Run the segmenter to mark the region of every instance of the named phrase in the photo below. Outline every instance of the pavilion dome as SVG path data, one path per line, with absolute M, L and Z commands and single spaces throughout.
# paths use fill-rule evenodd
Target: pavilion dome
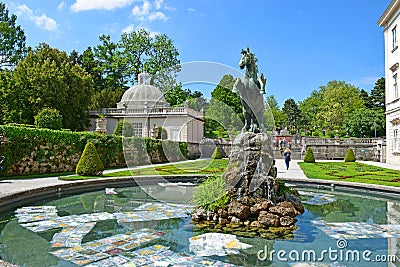
M 138 75 L 138 85 L 132 87 L 125 91 L 119 103 L 117 103 L 117 108 L 143 108 L 148 107 L 148 108 L 169 106 L 164 97 L 162 92 L 154 86 L 150 84 L 150 75 L 146 73 L 142 73 Z

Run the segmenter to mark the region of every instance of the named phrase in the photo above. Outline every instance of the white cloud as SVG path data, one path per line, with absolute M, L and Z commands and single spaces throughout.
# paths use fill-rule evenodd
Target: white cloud
M 132 25 L 129 25 L 122 30 L 123 33 L 129 33 L 135 30 L 135 28 L 134 24 L 130 24 Z
M 71 6 L 71 10 L 75 12 L 77 12 L 89 10 L 111 10 L 124 7 L 132 3 L 135 0 L 76 0 L 76 2 Z
M 39 16 L 35 15 L 34 13 L 28 6 L 24 5 L 20 5 L 16 7 L 17 12 L 16 10 L 17 15 L 23 17 L 27 17 L 29 20 L 34 22 L 37 27 L 50 31 L 55 31 L 58 29 L 58 25 L 56 21 L 53 19 L 43 14 Z
M 188 8 L 187 10 L 190 12 L 194 12 L 196 10 L 193 8 Z
M 161 9 L 162 5 L 164 1 L 165 0 L 155 0 L 155 5 L 157 10 L 160 9 Z
M 124 33 L 129 33 L 140 29 L 144 29 L 148 32 L 150 33 L 150 37 L 155 37 L 155 36 L 160 34 L 160 32 L 157 32 L 153 31 L 147 27 L 141 26 L 135 26 L 134 24 L 130 24 L 121 31 Z
M 167 8 L 163 6 L 163 0 L 155 0 L 152 4 L 149 0 L 144 0 L 142 5 L 138 5 L 134 6 L 132 10 L 132 14 L 136 20 L 141 21 L 149 21 L 151 22 L 155 20 L 161 20 L 165 21 L 169 19 L 163 12 L 159 11 L 154 11 L 156 10 L 165 9 Z
M 149 18 L 150 21 L 159 20 L 167 21 L 169 18 L 163 13 L 158 11 L 158 12 L 151 13 L 148 18 Z
M 62 1 L 58 6 L 57 10 L 61 11 L 62 9 L 63 11 L 66 5 L 64 1 Z
M 149 15 L 151 7 L 151 5 L 149 1 L 144 1 L 142 6 L 136 6 L 132 9 L 132 13 L 133 15 L 138 17 L 143 16 Z
M 375 84 L 376 82 L 380 77 L 377 77 L 374 76 L 370 77 L 362 77 L 356 80 L 351 82 L 351 83 L 356 85 L 357 86 L 370 86 Z

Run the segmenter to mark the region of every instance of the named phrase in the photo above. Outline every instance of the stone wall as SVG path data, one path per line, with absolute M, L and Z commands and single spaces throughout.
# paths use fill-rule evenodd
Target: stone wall
M 328 138 L 306 137 L 287 135 L 272 135 L 272 143 L 274 150 L 275 158 L 279 159 L 281 156 L 279 144 L 279 140 L 285 140 L 285 146 L 291 144 L 292 159 L 302 159 L 307 148 L 310 147 L 313 151 L 315 158 L 321 160 L 344 159 L 348 149 L 352 148 L 358 160 L 386 162 L 386 140 L 382 138 L 349 138 L 341 141 L 339 138 Z M 208 138 L 203 140 L 200 145 L 201 157 L 210 157 L 216 146 L 215 142 L 220 143 L 227 155 L 229 156 L 231 149 L 231 143 L 225 140 Z
M 306 137 L 301 140 L 302 149 L 301 147 L 301 159 L 304 155 L 304 153 L 309 146 L 313 151 L 315 158 L 321 160 L 344 159 L 345 156 L 349 148 L 353 149 L 357 160 L 376 161 L 385 162 L 386 156 L 386 145 L 384 139 L 376 138 L 350 138 L 343 140 L 336 138 L 318 138 Z

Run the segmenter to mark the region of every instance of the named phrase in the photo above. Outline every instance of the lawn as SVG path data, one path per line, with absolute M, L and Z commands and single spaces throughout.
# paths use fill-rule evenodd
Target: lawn
M 60 180 L 75 180 L 90 179 L 101 178 L 114 177 L 133 176 L 156 175 L 171 175 L 194 174 L 222 174 L 226 168 L 228 163 L 228 159 L 211 159 L 207 160 L 203 160 L 193 161 L 181 163 L 173 163 L 166 165 L 158 166 L 154 166 L 143 168 L 131 170 L 119 171 L 105 174 L 101 176 L 77 176 L 79 175 L 59 177 Z
M 327 162 L 307 163 L 301 162 L 298 163 L 308 178 L 315 179 L 334 180 L 339 181 L 354 182 L 392 186 L 400 186 L 400 171 L 393 170 L 356 162 Z

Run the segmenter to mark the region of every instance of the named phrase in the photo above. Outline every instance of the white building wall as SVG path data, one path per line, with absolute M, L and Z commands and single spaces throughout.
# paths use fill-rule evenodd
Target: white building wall
M 385 57 L 385 91 L 386 113 L 386 126 L 387 148 L 387 163 L 400 165 L 400 142 L 399 138 L 400 130 L 400 93 L 399 89 L 400 75 L 399 69 L 400 57 L 400 7 L 400 0 L 393 0 L 388 7 L 378 22 L 379 26 L 384 27 Z

